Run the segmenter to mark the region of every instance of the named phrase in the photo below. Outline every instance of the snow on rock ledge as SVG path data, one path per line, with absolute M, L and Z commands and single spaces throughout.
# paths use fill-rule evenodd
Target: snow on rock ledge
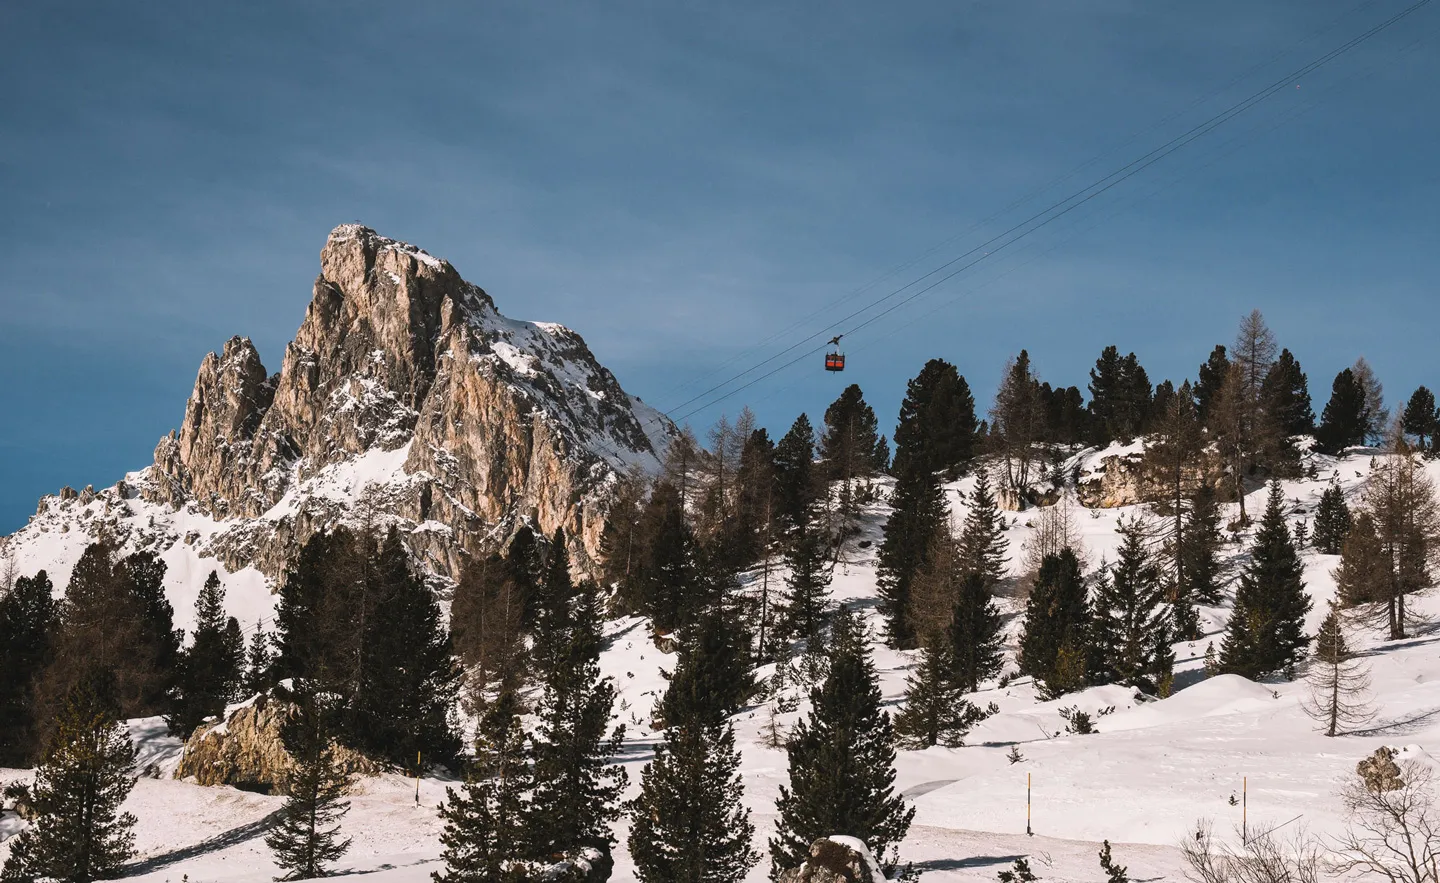
M 883 883 L 886 879 L 874 857 L 864 843 L 856 838 L 845 836 L 832 836 L 818 840 L 811 845 L 808 858 L 800 867 L 783 872 L 778 878 L 778 883 Z

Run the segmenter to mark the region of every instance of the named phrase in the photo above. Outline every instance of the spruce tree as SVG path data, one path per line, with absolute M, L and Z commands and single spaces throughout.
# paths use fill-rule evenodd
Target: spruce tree
M 908 680 L 903 709 L 895 716 L 894 727 L 899 744 L 910 749 L 921 749 L 939 745 L 962 747 L 964 738 L 974 726 L 988 715 L 965 699 L 965 691 L 954 675 L 955 663 L 949 642 L 931 640 L 921 651 L 919 661 Z
M 609 823 L 618 815 L 617 799 L 627 783 L 624 769 L 609 762 L 623 741 L 624 727 L 608 731 L 615 698 L 614 684 L 600 674 L 598 662 L 602 646 L 601 621 L 595 586 L 587 581 L 578 586 L 563 629 L 550 638 L 558 643 L 557 665 L 543 669 L 535 746 L 535 781 L 534 804 L 547 810 L 532 817 L 531 833 L 533 847 L 541 858 L 572 855 L 589 846 L 608 852 L 610 845 Z M 564 554 L 563 550 L 552 550 L 552 554 Z
M 797 726 L 788 745 L 789 784 L 780 788 L 776 833 L 770 844 L 775 873 L 802 863 L 813 840 L 841 832 L 859 838 L 876 856 L 884 856 L 905 837 L 915 813 L 894 790 L 894 734 L 889 716 L 883 709 L 878 679 L 865 644 L 864 629 L 854 614 L 843 609 L 835 618 L 830 649 L 829 670 L 824 682 L 810 693 L 812 708 L 808 718 Z
M 1402 424 L 1404 431 L 1416 437 L 1419 451 L 1425 451 L 1427 447 L 1427 439 L 1434 445 L 1440 424 L 1440 411 L 1437 411 L 1435 394 L 1422 385 L 1411 396 L 1403 413 Z
M 981 682 L 997 675 L 1003 666 L 1003 622 L 992 593 L 981 573 L 973 571 L 964 575 L 959 582 L 959 596 L 954 606 L 946 636 L 950 645 L 953 667 L 953 675 L 958 686 L 969 693 L 977 691 Z
M 656 487 L 650 506 L 655 512 L 656 527 L 649 541 L 649 549 L 639 577 L 642 600 L 641 610 L 648 615 L 657 631 L 668 632 L 680 628 L 692 620 L 703 600 L 702 552 L 686 519 L 678 494 L 672 486 L 662 483 Z
M 124 863 L 134 855 L 134 816 L 119 810 L 135 783 L 135 751 L 124 725 L 113 717 L 113 708 L 86 682 L 71 688 L 31 790 L 35 816 L 31 825 L 10 840 L 10 853 L 0 877 L 8 881 L 47 879 L 72 883 L 118 878 Z
M 1221 531 L 1220 512 L 1214 490 L 1207 485 L 1202 485 L 1192 500 L 1185 527 L 1182 550 L 1183 564 L 1183 588 L 1180 595 L 1193 612 L 1193 604 L 1217 605 L 1221 599 L 1221 566 L 1220 555 L 1224 538 Z
M 1090 443 L 1100 448 L 1115 440 L 1129 440 L 1142 431 L 1151 405 L 1152 393 L 1148 377 L 1133 352 L 1122 358 L 1114 345 L 1105 348 L 1090 374 Z
M 257 622 L 247 650 L 242 695 L 251 696 L 267 691 L 274 684 L 274 655 L 272 635 L 263 628 L 263 623 Z
M 669 685 L 658 706 L 659 718 L 667 728 L 674 722 L 698 721 L 707 724 L 722 722 L 741 710 L 758 688 L 749 661 L 744 631 L 738 626 L 732 613 L 718 607 L 708 612 L 697 625 L 683 633 L 675 669 L 669 676 Z
M 1021 672 L 1031 676 L 1041 688 L 1042 695 L 1053 697 L 1085 686 L 1086 668 L 1084 656 L 1088 647 L 1089 613 L 1086 582 L 1077 555 L 1068 548 L 1043 559 L 1026 605 L 1023 629 L 1020 637 L 1018 659 Z
M 1160 570 L 1149 549 L 1147 531 L 1139 521 L 1130 521 L 1120 525 L 1121 544 L 1116 562 L 1097 582 L 1091 631 L 1103 678 L 1109 682 L 1135 687 L 1153 694 L 1167 694 L 1172 677 L 1173 655 L 1170 647 L 1171 631 Z
M 32 577 L 19 577 L 9 591 L 0 596 L 0 671 L 5 673 L 0 679 L 0 766 L 14 768 L 29 766 L 32 758 L 37 754 L 35 708 L 32 695 L 36 682 L 49 662 L 58 622 L 58 604 L 53 595 L 53 585 L 43 569 Z
M 1299 363 L 1287 348 L 1282 350 L 1278 358 L 1266 376 L 1263 388 L 1263 395 L 1283 435 L 1287 437 L 1312 434 L 1315 429 L 1315 419 L 1308 384 L 1308 379 Z
M 912 471 L 944 473 L 946 479 L 953 479 L 963 471 L 975 454 L 977 430 L 974 399 L 968 384 L 952 364 L 940 359 L 930 359 L 918 375 L 909 381 L 894 435 L 894 455 L 892 470 L 897 476 Z
M 818 532 L 806 523 L 795 530 L 785 557 L 788 574 L 785 579 L 787 591 L 780 623 L 780 631 L 783 636 L 810 640 L 814 638 L 824 623 L 829 602 L 828 589 L 832 575 L 826 566 L 825 555 Z
M 810 507 L 816 495 L 814 431 L 806 415 L 801 414 L 775 447 L 775 468 L 776 512 L 782 523 L 794 527 L 807 519 Z
M 878 463 L 876 456 L 880 441 L 876 417 L 872 408 L 865 402 L 861 388 L 851 383 L 827 409 L 824 416 L 825 431 L 820 440 L 819 454 L 827 480 L 853 479 L 877 471 L 885 465 Z
M 1275 481 L 1252 550 L 1252 557 L 1242 573 L 1227 631 L 1221 649 L 1221 667 L 1223 671 L 1254 679 L 1270 673 L 1289 671 L 1301 659 L 1309 640 L 1303 632 L 1304 620 L 1313 603 L 1305 591 L 1303 568 L 1293 544 L 1285 517 L 1283 490 Z
M 333 712 L 327 705 L 328 698 L 317 695 L 311 685 L 301 685 L 295 696 L 297 710 L 282 728 L 282 741 L 294 765 L 285 778 L 286 799 L 277 821 L 264 838 L 277 866 L 285 872 L 283 880 L 312 879 L 331 875 L 330 866 L 347 852 L 351 841 L 340 834 L 340 821 L 349 810 L 349 802 L 343 798 L 351 782 L 337 761 L 329 720 Z
M 1316 511 L 1312 543 L 1317 552 L 1328 555 L 1336 555 L 1340 554 L 1346 538 L 1350 533 L 1352 521 L 1351 514 L 1343 493 L 1338 483 L 1333 482 L 1322 494 Z
M 939 481 L 933 473 L 912 470 L 898 477 L 892 500 L 892 512 L 883 529 L 883 538 L 878 554 L 877 579 L 889 644 L 897 649 L 910 649 L 916 646 L 917 637 L 910 620 L 912 582 L 925 562 L 929 547 L 938 530 L 944 525 L 947 513 Z
M 167 719 L 171 732 L 186 739 L 206 718 L 219 715 L 238 690 L 242 663 L 234 643 L 239 634 L 238 623 L 226 617 L 224 607 L 225 592 L 217 573 L 212 570 L 197 598 L 195 609 L 196 624 L 191 645 L 182 652 L 177 668 L 174 706 Z M 234 622 L 233 635 L 227 628 Z
M 1366 411 L 1366 393 L 1352 370 L 1348 368 L 1340 372 L 1333 382 L 1331 397 L 1323 411 L 1320 424 L 1316 431 L 1316 441 L 1322 451 L 1336 455 L 1345 448 L 1365 444 L 1368 426 Z
M 533 784 L 530 765 L 533 758 L 528 739 L 521 728 L 519 703 L 513 688 L 506 686 L 486 711 L 479 724 L 475 759 L 460 790 L 447 787 L 447 799 L 439 810 L 445 825 L 441 835 L 443 870 L 432 873 L 434 883 L 527 883 L 533 877 L 527 831 L 528 798 Z
M 964 573 L 972 573 L 980 576 L 986 589 L 993 592 L 1006 573 L 1008 542 L 1004 534 L 1006 526 L 990 486 L 988 475 L 982 469 L 977 475 L 974 489 L 970 496 L 969 507 L 959 540 L 959 568 Z

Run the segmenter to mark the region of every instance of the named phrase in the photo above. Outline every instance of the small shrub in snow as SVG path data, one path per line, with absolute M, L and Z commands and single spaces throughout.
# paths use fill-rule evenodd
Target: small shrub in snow
M 1012 869 L 998 872 L 998 880 L 1002 883 L 1030 883 L 1039 879 L 1030 868 L 1027 858 L 1022 857 L 1016 860 Z

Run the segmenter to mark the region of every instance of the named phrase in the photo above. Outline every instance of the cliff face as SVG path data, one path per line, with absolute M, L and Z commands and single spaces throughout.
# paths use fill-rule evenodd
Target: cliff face
M 453 577 L 465 556 L 503 538 L 520 520 L 530 519 L 547 533 L 564 526 L 583 567 L 597 554 L 609 486 L 617 473 L 633 467 L 654 469 L 674 429 L 664 417 L 627 394 L 575 333 L 559 325 L 513 321 L 501 315 L 486 292 L 461 278 L 451 264 L 360 225 L 341 225 L 331 233 L 321 254 L 321 268 L 306 315 L 276 374 L 269 374 L 250 340 L 237 337 L 203 360 L 180 429 L 159 441 L 153 466 L 94 496 L 105 505 L 82 518 L 78 498 L 47 498 L 17 541 L 43 521 L 63 533 L 74 527 L 132 545 L 183 542 L 234 572 L 248 565 L 277 577 L 298 545 L 317 531 L 341 522 L 398 525 L 421 566 L 439 576 Z M 143 526 L 132 523 L 138 507 L 161 510 L 158 528 L 154 511 Z M 199 521 L 201 530 L 181 530 L 180 521 Z M 190 516 L 166 519 L 164 511 Z

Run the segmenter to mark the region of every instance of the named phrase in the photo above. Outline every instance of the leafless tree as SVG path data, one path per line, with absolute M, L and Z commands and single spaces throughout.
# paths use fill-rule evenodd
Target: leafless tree
M 1385 623 L 1391 639 L 1405 638 L 1407 625 L 1413 620 L 1413 613 L 1407 609 L 1407 597 L 1435 586 L 1434 572 L 1440 561 L 1440 498 L 1420 459 L 1410 449 L 1402 434 L 1393 436 L 1390 455 L 1377 462 L 1362 497 L 1361 512 L 1373 524 L 1373 543 L 1362 549 L 1358 543 L 1372 539 L 1368 534 L 1347 545 L 1347 551 L 1352 553 L 1353 562 L 1342 562 L 1343 587 L 1350 599 L 1371 601 L 1370 620 Z M 1350 583 L 1367 578 L 1373 581 L 1366 593 Z M 1376 560 L 1367 563 L 1359 560 L 1362 552 Z
M 1364 393 L 1364 414 L 1366 422 L 1367 439 L 1373 441 L 1383 438 L 1389 422 L 1389 412 L 1384 403 L 1383 386 L 1365 358 L 1361 355 L 1351 369 L 1355 380 Z
M 1220 448 L 1230 468 L 1234 493 L 1240 507 L 1241 524 L 1248 522 L 1245 506 L 1245 479 L 1255 470 L 1263 453 L 1274 449 L 1280 430 L 1268 406 L 1264 381 L 1275 361 L 1277 344 L 1260 311 L 1256 310 L 1242 320 L 1231 356 L 1230 369 L 1207 416 Z
M 1147 479 L 1165 491 L 1161 509 L 1170 515 L 1170 533 L 1168 540 L 1172 569 L 1170 576 L 1171 590 L 1169 600 L 1174 602 L 1184 584 L 1185 538 L 1185 520 L 1186 504 L 1198 488 L 1201 478 L 1197 465 L 1205 444 L 1191 384 L 1187 381 L 1176 394 L 1156 427 L 1145 455 L 1144 466 Z
M 1320 725 L 1326 736 L 1334 737 L 1373 718 L 1374 710 L 1367 699 L 1371 683 L 1368 668 L 1349 650 L 1344 633 L 1344 624 L 1338 608 L 1333 602 L 1316 638 L 1315 652 L 1309 663 L 1307 678 L 1310 693 L 1303 705 L 1306 713 Z
M 920 645 L 943 639 L 959 595 L 962 576 L 960 564 L 960 551 L 957 539 L 947 524 L 942 522 L 937 528 L 929 544 L 925 560 L 913 577 L 908 615 Z
M 1214 838 L 1210 821 L 1202 819 L 1193 838 L 1181 841 L 1180 848 L 1188 867 L 1187 877 L 1199 883 L 1319 883 L 1324 849 L 1317 839 L 1311 836 L 1304 827 L 1297 827 L 1289 837 L 1280 837 L 1273 828 L 1248 837 L 1239 831 L 1234 832 L 1241 845 L 1219 842 Z
M 1401 764 L 1401 786 L 1397 788 L 1378 782 L 1367 782 L 1358 776 L 1347 784 L 1341 795 L 1349 815 L 1346 832 L 1335 846 L 1334 871 L 1343 874 L 1377 878 L 1395 883 L 1437 883 L 1440 879 L 1440 822 L 1435 813 L 1432 770 L 1427 766 L 1407 761 Z
M 1082 540 L 1076 514 L 1079 507 L 1072 493 L 1066 491 L 1055 505 L 1039 509 L 1033 522 L 1035 531 L 1024 543 L 1022 549 L 1022 562 L 1025 578 L 1021 580 L 1022 584 L 1029 584 L 1047 556 L 1057 554 L 1068 547 L 1077 556 L 1083 568 L 1088 566 L 1085 545 Z

